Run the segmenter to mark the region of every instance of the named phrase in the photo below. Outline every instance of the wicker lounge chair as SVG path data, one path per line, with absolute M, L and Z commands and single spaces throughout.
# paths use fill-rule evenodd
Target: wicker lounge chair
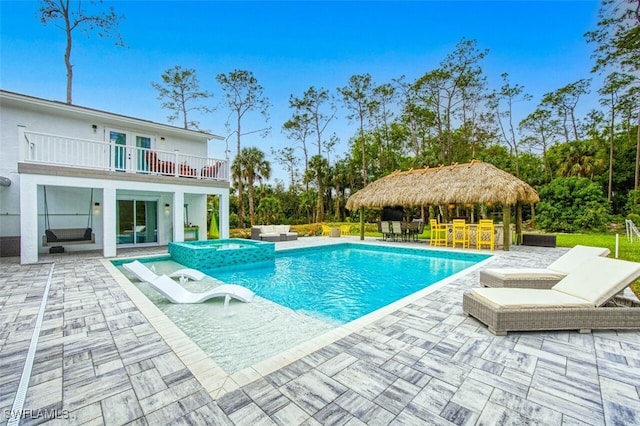
M 581 332 L 589 332 L 594 329 L 640 329 L 640 302 L 618 296 L 624 289 L 640 276 L 640 263 L 631 262 L 601 257 L 595 257 L 587 260 L 550 289 L 512 288 L 475 288 L 464 293 L 463 298 L 463 312 L 476 318 L 488 326 L 489 331 L 497 335 L 506 335 L 508 331 L 577 330 Z
M 577 245 L 563 255 L 547 267 L 542 269 L 530 268 L 517 268 L 487 269 L 480 272 L 480 285 L 487 287 L 535 288 L 542 288 L 547 289 L 552 287 L 568 274 L 574 270 L 587 259 L 592 257 L 601 256 L 605 257 L 609 255 L 610 251 L 606 248 L 583 246 Z

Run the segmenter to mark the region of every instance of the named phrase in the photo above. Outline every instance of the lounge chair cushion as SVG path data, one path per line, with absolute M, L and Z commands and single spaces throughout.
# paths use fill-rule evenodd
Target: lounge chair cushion
M 640 276 L 640 263 L 619 260 L 602 257 L 595 257 L 584 262 L 573 271 L 555 285 L 551 289 L 586 300 L 594 307 L 600 306 L 618 293 L 622 291 L 632 282 Z
M 527 268 L 501 269 L 499 268 L 490 268 L 483 271 L 500 280 L 517 280 L 540 279 L 554 280 L 558 281 L 566 276 L 566 274 L 549 269 Z
M 557 291 L 545 289 L 515 288 L 474 288 L 471 291 L 476 298 L 482 301 L 493 309 L 521 309 L 544 308 L 563 308 L 592 307 L 591 303 L 582 299 Z
M 566 275 L 574 271 L 576 267 L 583 263 L 585 258 L 600 256 L 609 256 L 610 250 L 606 248 L 577 245 L 571 249 L 547 267 L 548 270 L 556 271 Z

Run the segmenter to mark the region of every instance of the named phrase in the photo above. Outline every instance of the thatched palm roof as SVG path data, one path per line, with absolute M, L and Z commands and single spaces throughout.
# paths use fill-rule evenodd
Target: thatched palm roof
M 361 190 L 351 195 L 347 201 L 346 206 L 350 211 L 361 207 L 380 208 L 387 206 L 398 206 L 413 207 L 454 203 L 490 203 L 506 205 L 512 205 L 517 202 L 532 203 L 539 201 L 539 196 L 531 186 L 507 172 L 501 170 L 490 164 L 474 160 L 469 163 L 405 171 L 397 171 L 373 182 Z

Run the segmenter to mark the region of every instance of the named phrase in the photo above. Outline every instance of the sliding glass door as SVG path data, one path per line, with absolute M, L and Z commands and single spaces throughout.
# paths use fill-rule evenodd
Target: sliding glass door
M 151 201 L 131 199 L 133 200 L 117 200 L 116 213 L 117 223 L 116 227 L 117 231 L 117 244 L 135 245 L 149 243 L 157 243 L 158 202 L 154 200 Z

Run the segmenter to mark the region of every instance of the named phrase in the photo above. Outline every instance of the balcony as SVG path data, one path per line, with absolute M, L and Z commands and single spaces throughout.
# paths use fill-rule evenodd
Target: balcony
M 229 181 L 229 169 L 227 160 L 217 159 L 184 154 L 177 151 L 172 152 L 110 143 L 79 139 L 43 133 L 28 131 L 23 131 L 26 144 L 24 159 L 26 163 L 42 164 L 94 170 L 187 178 L 220 181 Z

